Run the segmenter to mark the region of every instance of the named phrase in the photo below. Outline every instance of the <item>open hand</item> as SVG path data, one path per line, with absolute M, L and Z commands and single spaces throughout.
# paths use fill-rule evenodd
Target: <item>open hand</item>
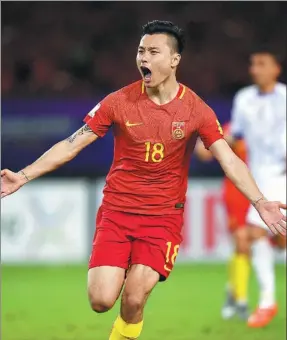
M 25 177 L 20 174 L 11 171 L 7 169 L 3 170 L 1 170 L 1 198 L 3 198 L 17 191 L 22 186 L 26 183 L 26 181 Z
M 275 234 L 280 234 L 284 236 L 286 235 L 286 216 L 282 213 L 280 209 L 284 209 L 285 210 L 287 209 L 287 205 L 277 201 L 266 201 L 264 200 L 259 203 L 255 206 L 261 218 L 272 232 Z

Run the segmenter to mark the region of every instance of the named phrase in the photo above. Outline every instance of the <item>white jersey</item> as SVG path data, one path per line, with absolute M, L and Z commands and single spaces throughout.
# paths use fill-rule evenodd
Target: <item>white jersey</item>
M 286 85 L 281 83 L 277 83 L 273 92 L 266 94 L 261 94 L 255 85 L 246 87 L 239 91 L 235 96 L 232 110 L 231 125 L 231 133 L 234 137 L 239 136 L 243 137 L 246 143 L 248 155 L 248 164 L 255 179 L 258 184 L 263 183 L 269 179 L 282 175 L 286 169 Z

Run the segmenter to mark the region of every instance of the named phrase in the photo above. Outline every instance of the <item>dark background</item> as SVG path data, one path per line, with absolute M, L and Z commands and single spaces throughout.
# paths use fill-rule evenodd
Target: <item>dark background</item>
M 1 76 L 2 94 L 2 167 L 8 167 L 15 171 L 30 163 L 56 142 L 66 137 L 81 126 L 83 117 L 101 99 L 109 93 L 138 79 L 139 75 L 135 65 L 135 59 L 142 25 L 148 21 L 156 19 L 173 21 L 186 31 L 186 47 L 178 74 L 179 80 L 201 95 L 216 112 L 222 124 L 229 120 L 232 97 L 239 88 L 249 84 L 248 69 L 248 55 L 256 45 L 267 44 L 274 46 L 281 54 L 285 55 L 287 24 L 286 16 L 287 7 L 285 2 L 128 2 L 2 2 L 2 72 Z M 110 132 L 106 137 L 86 149 L 73 161 L 56 172 L 55 176 L 92 176 L 105 175 L 110 167 L 113 149 L 113 139 Z M 221 176 L 221 171 L 214 162 L 212 166 L 202 164 L 194 158 L 191 164 L 190 175 L 195 176 Z M 281 80 L 286 82 L 286 72 Z

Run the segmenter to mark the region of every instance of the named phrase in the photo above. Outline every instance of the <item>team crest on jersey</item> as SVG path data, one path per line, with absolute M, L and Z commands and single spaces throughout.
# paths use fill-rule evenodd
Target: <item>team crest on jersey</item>
M 180 139 L 184 138 L 185 134 L 185 123 L 183 122 L 173 122 L 172 125 L 172 135 L 174 139 Z
M 91 117 L 94 117 L 96 111 L 100 108 L 101 104 L 99 103 L 87 114 Z

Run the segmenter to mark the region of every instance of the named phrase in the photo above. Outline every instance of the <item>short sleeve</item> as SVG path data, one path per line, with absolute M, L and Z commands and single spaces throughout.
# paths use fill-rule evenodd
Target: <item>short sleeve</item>
M 109 128 L 110 128 L 114 121 L 115 99 L 114 101 L 113 95 L 110 95 L 106 97 L 100 102 L 88 113 L 84 119 L 84 121 L 93 131 L 97 136 L 102 137 L 106 134 Z
M 221 126 L 214 111 L 206 104 L 202 101 L 200 101 L 198 105 L 197 111 L 200 118 L 198 132 L 201 139 L 206 149 L 209 149 L 211 145 L 215 142 L 220 139 L 223 139 L 223 131 Z
M 242 138 L 244 133 L 244 123 L 242 111 L 241 106 L 241 101 L 239 95 L 236 95 L 233 101 L 233 103 L 231 113 L 230 133 L 232 137 L 237 138 Z

